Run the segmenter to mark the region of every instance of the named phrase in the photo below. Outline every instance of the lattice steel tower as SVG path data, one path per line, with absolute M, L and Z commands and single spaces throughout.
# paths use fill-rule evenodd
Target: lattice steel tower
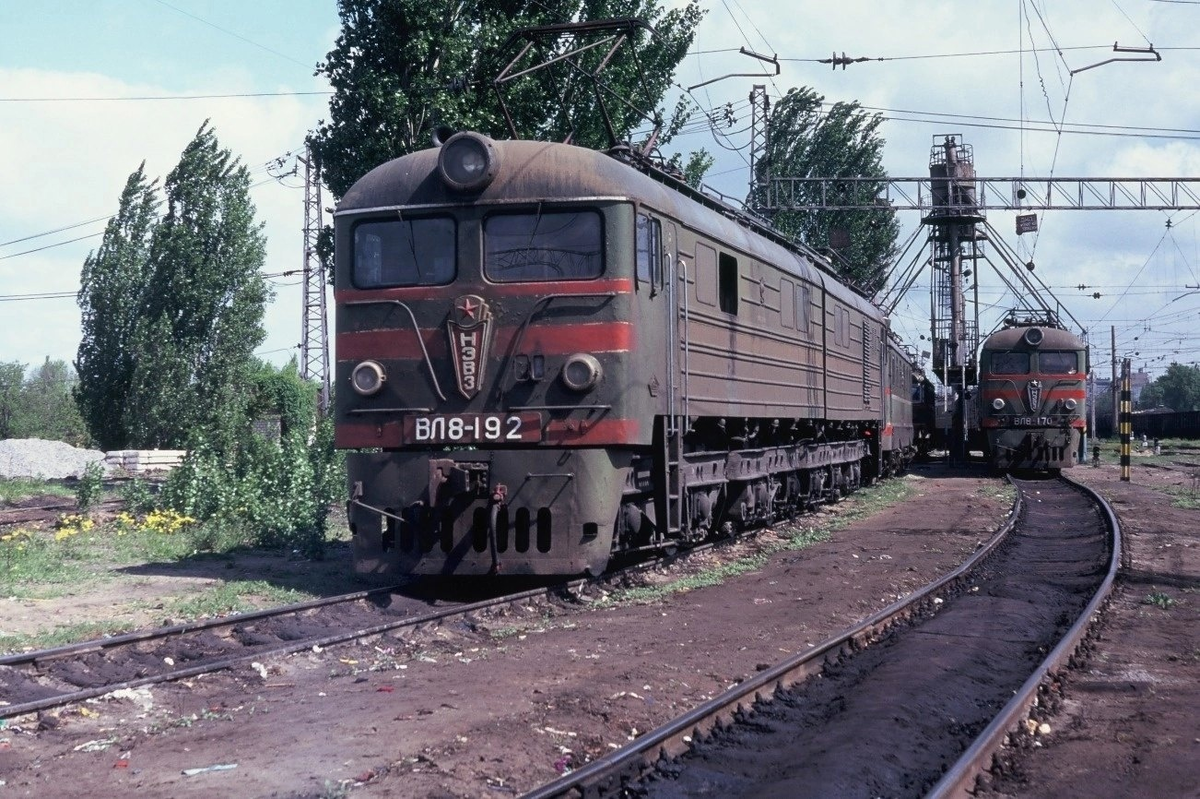
M 933 144 L 929 165 L 932 194 L 932 211 L 921 220 L 929 229 L 928 238 L 933 275 L 931 297 L 931 329 L 933 345 L 933 368 L 946 385 L 961 387 L 974 385 L 977 380 L 978 318 L 978 280 L 974 281 L 976 295 L 970 303 L 966 296 L 965 280 L 978 270 L 979 261 L 985 257 L 981 246 L 987 235 L 978 226 L 985 221 L 976 197 L 973 151 L 969 145 L 959 143 L 955 136 L 946 136 L 942 142 Z
M 326 299 L 327 275 L 318 249 L 318 239 L 323 226 L 322 192 L 319 166 L 315 162 L 311 149 L 307 149 L 301 161 L 305 168 L 305 192 L 303 264 L 303 320 L 300 362 L 301 377 L 316 382 L 319 387 L 318 405 L 322 414 L 328 409 L 330 395 L 330 375 Z

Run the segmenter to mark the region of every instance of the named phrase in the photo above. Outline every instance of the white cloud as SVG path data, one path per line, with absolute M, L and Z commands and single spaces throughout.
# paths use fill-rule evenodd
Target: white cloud
M 211 120 L 221 144 L 239 156 L 252 174 L 252 183 L 267 181 L 250 192 L 268 236 L 267 273 L 295 269 L 302 265 L 303 190 L 285 187 L 270 179 L 263 165 L 288 151 L 302 151 L 304 135 L 324 112 L 325 96 L 287 96 L 196 100 L 6 103 L 0 109 L 0 151 L 21 156 L 7 160 L 5 179 L 9 189 L 0 193 L 0 241 L 7 241 L 114 213 L 126 178 L 144 159 L 148 175 L 161 179 L 177 163 L 180 153 L 206 118 Z M 262 92 L 240 70 L 224 70 L 207 75 L 186 89 L 160 87 L 151 83 L 129 83 L 99 74 L 25 69 L 0 69 L 0 83 L 9 97 L 140 97 L 187 94 L 202 95 Z M 0 360 L 39 361 L 45 356 L 72 361 L 79 341 L 79 313 L 71 299 L 0 303 Z M 99 237 L 0 261 L 0 295 L 77 290 L 82 262 L 99 241 Z M 293 347 L 300 341 L 300 293 L 298 287 L 281 287 L 265 318 L 269 334 L 263 350 Z M 0 256 L 102 231 L 101 223 L 0 248 Z M 294 178 L 286 183 L 295 187 L 303 184 Z M 285 360 L 287 352 L 270 357 Z

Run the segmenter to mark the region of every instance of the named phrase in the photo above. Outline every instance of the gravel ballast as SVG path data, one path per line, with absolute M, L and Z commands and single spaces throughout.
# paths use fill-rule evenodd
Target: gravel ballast
M 103 462 L 105 454 L 97 450 L 79 449 L 63 442 L 38 439 L 0 439 L 0 478 L 26 478 L 59 479 L 81 477 L 89 464 L 98 461 Z

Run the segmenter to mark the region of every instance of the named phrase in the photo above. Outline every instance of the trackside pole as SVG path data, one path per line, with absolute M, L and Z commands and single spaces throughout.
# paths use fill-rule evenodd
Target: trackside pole
M 1120 417 L 1119 421 L 1121 453 L 1120 458 L 1121 473 L 1120 480 L 1124 482 L 1131 482 L 1131 453 L 1130 449 L 1132 426 L 1131 393 L 1131 362 L 1128 358 L 1122 361 L 1122 371 L 1120 389 Z

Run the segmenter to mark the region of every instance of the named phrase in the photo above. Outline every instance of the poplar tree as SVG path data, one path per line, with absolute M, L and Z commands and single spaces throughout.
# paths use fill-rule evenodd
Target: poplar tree
M 74 398 L 92 438 L 101 449 L 110 450 L 124 447 L 130 439 L 124 409 L 131 390 L 136 354 L 132 346 L 138 335 L 145 294 L 151 275 L 150 238 L 157 221 L 158 200 L 155 195 L 155 182 L 146 179 L 144 162 L 129 177 L 121 194 L 118 212 L 107 224 L 99 250 L 90 254 L 83 265 L 78 303 L 81 310 L 81 339 L 75 363 L 78 380 L 74 390 Z
M 872 196 L 886 184 L 887 174 L 882 165 L 884 141 L 877 130 L 883 122 L 881 115 L 865 113 L 857 102 L 837 102 L 827 111 L 822 110 L 825 97 L 808 87 L 790 90 L 773 108 L 768 120 L 766 151 L 756 164 L 756 182 L 785 177 L 835 179 L 826 181 L 824 196 L 817 184 L 806 188 L 801 184 L 788 195 L 805 204 L 835 203 Z M 776 228 L 818 250 L 831 252 L 835 273 L 870 296 L 883 288 L 890 263 L 895 259 L 899 225 L 891 208 L 860 210 L 774 210 L 768 207 L 766 193 L 759 187 L 750 193 L 747 204 L 769 219 Z M 879 183 L 863 187 L 836 183 L 838 177 L 877 178 Z
M 265 240 L 249 195 L 249 172 L 230 151 L 221 147 L 211 126 L 205 121 L 163 183 L 166 211 L 160 220 L 153 218 L 158 205 L 140 167 L 127 183 L 120 209 L 98 253 L 88 257 L 80 303 L 86 319 L 78 359 L 80 386 L 76 395 L 93 436 L 104 447 L 184 448 L 192 434 L 201 430 L 218 451 L 231 447 L 246 425 L 247 393 L 243 389 L 254 369 L 253 352 L 263 339 L 262 316 L 269 292 L 260 271 L 265 259 Z

